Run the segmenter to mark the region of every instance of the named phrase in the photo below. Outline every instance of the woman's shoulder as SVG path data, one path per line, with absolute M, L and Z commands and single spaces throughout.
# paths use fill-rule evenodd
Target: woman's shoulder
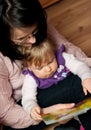
M 0 75 L 3 75 L 8 73 L 7 64 L 6 66 L 7 63 L 5 61 L 5 57 L 0 51 Z
M 21 69 L 21 62 L 17 60 L 18 61 L 13 62 L 10 60 L 11 59 L 6 56 L 4 56 L 1 52 L 0 55 L 0 74 L 1 72 L 5 73 L 3 72 L 11 74 L 12 73 L 13 73 L 17 71 L 20 71 Z

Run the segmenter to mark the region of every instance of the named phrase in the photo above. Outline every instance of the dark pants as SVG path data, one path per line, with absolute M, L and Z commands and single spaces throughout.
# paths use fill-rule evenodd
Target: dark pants
M 38 94 L 37 96 L 39 105 L 41 106 L 39 107 L 47 107 L 55 104 L 62 103 L 70 103 L 72 102 L 77 103 L 90 96 L 91 96 L 89 93 L 87 96 L 85 96 L 81 85 L 81 81 L 79 77 L 75 75 L 72 74 L 64 80 L 55 85 L 52 86 L 48 88 L 43 90 L 39 89 L 38 90 Z M 91 130 L 91 111 L 88 111 L 88 112 L 79 116 L 79 118 L 81 122 L 85 129 L 86 130 Z M 36 126 L 32 126 L 28 128 L 24 129 L 20 129 L 23 130 L 44 130 L 42 129 L 46 127 L 46 126 L 42 121 L 40 124 Z M 68 124 L 62 125 L 59 126 L 60 130 L 61 130 L 62 127 L 62 130 L 67 130 L 69 129 L 70 130 L 69 127 L 70 126 L 75 129 L 71 129 L 73 130 L 77 130 L 75 128 L 76 128 L 74 124 L 73 127 L 72 124 L 71 122 L 66 123 Z M 13 130 L 15 130 L 10 128 L 9 129 L 8 128 L 4 130 Z M 56 130 L 58 130 L 57 126 L 55 129 Z M 68 129 L 66 128 L 68 127 Z

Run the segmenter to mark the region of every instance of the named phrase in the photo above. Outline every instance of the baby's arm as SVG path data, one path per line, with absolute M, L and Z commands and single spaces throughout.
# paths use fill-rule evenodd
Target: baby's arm
M 22 92 L 22 104 L 24 108 L 24 109 L 32 118 L 36 120 L 40 120 L 41 116 L 40 117 L 41 111 L 41 109 L 37 103 L 36 94 L 37 96 L 37 84 L 35 80 L 34 80 L 32 76 L 28 75 L 26 75 L 23 85 Z
M 83 62 L 79 60 L 71 54 L 68 54 L 64 52 L 63 55 L 63 56 L 65 60 L 66 67 L 73 73 L 77 75 L 81 78 L 82 82 L 83 90 L 86 95 L 87 93 L 87 91 L 91 93 L 91 70 L 86 63 Z

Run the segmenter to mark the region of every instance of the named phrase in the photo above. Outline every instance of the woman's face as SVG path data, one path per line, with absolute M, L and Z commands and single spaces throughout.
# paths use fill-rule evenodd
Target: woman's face
M 35 36 L 37 32 L 38 32 L 37 27 L 35 24 L 34 26 L 25 28 L 19 28 L 21 29 L 17 28 L 13 28 L 11 31 L 11 39 L 16 45 L 25 46 L 30 46 L 31 45 L 32 47 L 32 43 L 33 45 L 36 41 L 36 37 Z

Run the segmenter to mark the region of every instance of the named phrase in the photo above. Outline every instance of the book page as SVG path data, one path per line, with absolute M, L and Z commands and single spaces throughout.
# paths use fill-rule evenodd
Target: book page
M 88 98 L 79 103 L 75 105 L 76 106 L 70 109 L 63 109 L 62 111 L 62 109 L 55 112 L 44 114 L 42 116 L 43 120 L 47 125 L 59 122 L 64 121 L 79 115 L 84 113 L 88 111 L 90 108 L 91 110 L 91 97 L 89 98 Z

